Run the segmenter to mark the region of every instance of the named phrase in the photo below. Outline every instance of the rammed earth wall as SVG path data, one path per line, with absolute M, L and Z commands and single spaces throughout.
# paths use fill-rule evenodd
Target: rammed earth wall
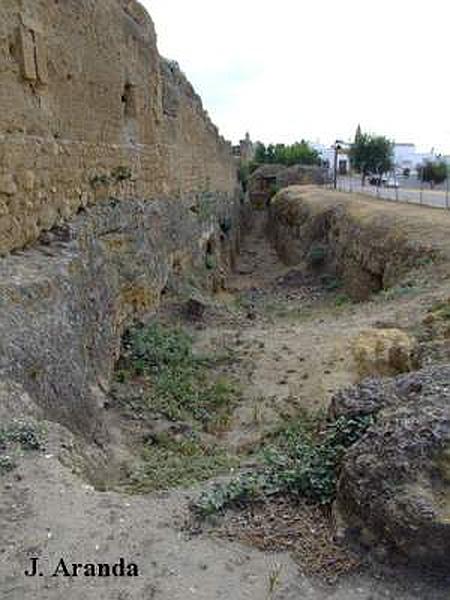
M 156 196 L 180 197 L 186 194 L 204 192 L 234 193 L 236 180 L 235 168 L 229 144 L 222 138 L 204 110 L 200 99 L 175 63 L 164 60 L 158 54 L 154 27 L 150 17 L 136 0 L 34 0 L 30 2 L 9 0 L 0 5 L 0 254 L 22 247 L 37 239 L 41 232 L 71 218 L 81 208 L 105 197 L 150 199 Z
M 232 261 L 239 239 L 241 206 L 238 197 L 236 169 L 230 146 L 218 133 L 189 82 L 176 64 L 159 57 L 152 20 L 136 0 L 7 0 L 0 3 L 0 256 L 0 364 L 0 420 L 30 409 L 99 441 L 105 435 L 102 418 L 109 379 L 118 353 L 121 335 L 127 324 L 153 312 L 170 277 L 194 270 L 213 286 L 220 282 L 221 273 Z

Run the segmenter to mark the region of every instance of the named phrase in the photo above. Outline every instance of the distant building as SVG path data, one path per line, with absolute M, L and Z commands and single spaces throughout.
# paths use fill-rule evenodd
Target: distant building
M 327 146 L 317 143 L 310 144 L 319 155 L 323 166 L 331 170 L 334 170 L 335 150 L 334 146 Z M 347 145 L 342 144 L 340 149 L 338 150 L 337 165 L 338 173 L 341 175 L 349 174 L 351 169 L 349 153 Z
M 411 171 L 415 170 L 417 166 L 421 161 L 421 157 L 417 155 L 415 144 L 409 143 L 396 143 L 394 146 L 394 164 L 396 168 L 402 171 L 407 169 Z
M 394 146 L 394 165 L 397 171 L 403 171 L 407 169 L 412 173 L 416 172 L 418 166 L 423 164 L 429 161 L 433 162 L 440 159 L 441 157 L 435 153 L 434 148 L 428 153 L 417 152 L 415 144 L 409 143 L 396 143 Z
M 233 153 L 235 157 L 245 162 L 250 162 L 253 160 L 255 153 L 255 146 L 251 140 L 249 132 L 247 132 L 244 139 L 240 141 L 238 145 L 233 146 Z

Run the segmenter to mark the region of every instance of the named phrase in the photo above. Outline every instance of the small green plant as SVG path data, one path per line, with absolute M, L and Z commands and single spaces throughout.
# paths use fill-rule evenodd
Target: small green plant
M 193 420 L 204 429 L 211 430 L 225 428 L 238 394 L 234 385 L 225 378 L 214 376 L 211 368 L 215 363 L 214 359 L 194 355 L 192 348 L 192 339 L 182 329 L 166 327 L 154 323 L 148 326 L 132 329 L 125 335 L 123 343 L 124 351 L 118 366 L 118 376 L 122 382 L 132 376 L 147 376 L 151 382 L 151 389 L 146 399 L 146 408 L 151 411 L 156 411 L 172 421 L 181 420 Z
M 16 420 L 7 426 L 0 428 L 0 446 L 4 447 L 9 444 L 16 444 L 23 450 L 37 450 L 42 449 L 44 433 L 42 428 L 31 422 Z
M 205 262 L 206 268 L 210 270 L 214 270 L 217 266 L 217 260 L 213 253 L 207 253 L 205 257 Z
M 316 268 L 320 267 L 326 262 L 327 252 L 326 248 L 320 245 L 314 245 L 310 250 L 308 254 L 307 261 L 310 266 Z
M 267 600 L 271 600 L 272 599 L 277 587 L 280 585 L 281 580 L 282 564 L 275 563 L 271 569 L 269 573 L 268 580 L 268 591 Z
M 334 276 L 327 274 L 326 274 L 321 277 L 321 282 L 327 291 L 332 292 L 341 289 L 343 285 L 341 280 L 338 278 Z
M 403 283 L 381 291 L 380 293 L 382 297 L 386 300 L 392 300 L 417 293 L 420 291 L 420 287 L 413 281 L 407 281 Z
M 14 460 L 9 456 L 5 455 L 7 456 L 0 456 L 0 475 L 4 475 L 10 472 L 16 468 L 16 464 Z
M 423 256 L 417 259 L 416 264 L 418 266 L 426 267 L 434 264 L 436 260 L 436 256 L 430 255 L 426 256 Z
M 345 451 L 360 438 L 372 422 L 371 415 L 352 418 L 342 417 L 330 424 L 326 424 L 320 433 L 316 432 L 312 422 L 301 420 L 290 427 L 277 433 L 273 444 L 263 451 L 264 464 L 260 472 L 244 473 L 227 484 L 215 486 L 212 490 L 203 493 L 193 507 L 200 515 L 205 516 L 232 506 L 246 504 L 255 500 L 280 494 L 305 497 L 323 504 L 328 504 L 334 499 L 340 464 Z
M 125 486 L 126 490 L 135 493 L 146 493 L 150 491 L 190 485 L 198 481 L 203 481 L 229 470 L 238 465 L 238 461 L 236 457 L 229 455 L 222 449 L 206 446 L 194 435 L 181 440 L 176 440 L 162 434 L 152 445 L 147 445 L 142 452 L 142 459 L 138 466 L 130 473 L 129 479 Z
M 228 235 L 231 230 L 233 225 L 231 217 L 227 216 L 225 217 L 221 217 L 219 220 L 219 225 L 222 232 L 226 235 Z
M 269 191 L 269 199 L 271 199 L 282 189 L 280 185 L 276 183 L 272 184 L 271 185 Z
M 45 433 L 43 427 L 31 422 L 20 420 L 14 420 L 6 426 L 0 427 L 0 475 L 6 474 L 14 469 L 17 465 L 13 456 L 20 454 L 21 451 L 37 451 L 43 448 Z
M 130 168 L 126 166 L 121 165 L 113 169 L 111 173 L 111 178 L 116 182 L 121 182 L 129 180 L 132 178 L 132 172 Z
M 117 370 L 117 377 L 122 383 L 137 377 L 145 381 L 143 394 L 126 396 L 122 401 L 123 408 L 133 415 L 145 419 L 148 414 L 153 421 L 157 414 L 162 420 L 180 424 L 181 433 L 173 434 L 169 427 L 168 433 L 155 434 L 145 442 L 139 462 L 132 469 L 124 486 L 133 493 L 189 485 L 196 481 L 205 480 L 227 471 L 238 464 L 238 458 L 205 439 L 205 434 L 214 433 L 228 429 L 233 408 L 239 396 L 237 391 L 229 380 L 216 374 L 217 366 L 224 359 L 223 355 L 210 357 L 198 356 L 193 351 L 193 340 L 183 329 L 165 326 L 158 323 L 133 328 L 126 333 L 123 340 L 123 352 Z
M 434 314 L 438 318 L 444 320 L 450 320 L 450 299 L 445 302 L 440 302 L 432 306 L 429 312 Z
M 335 300 L 335 304 L 338 308 L 339 307 L 343 306 L 352 302 L 348 295 L 344 293 L 341 293 L 336 296 Z

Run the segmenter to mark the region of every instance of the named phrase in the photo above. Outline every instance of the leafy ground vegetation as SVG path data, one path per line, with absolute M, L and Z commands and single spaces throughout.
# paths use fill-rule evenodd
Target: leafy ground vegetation
M 23 453 L 29 451 L 37 451 L 43 448 L 45 436 L 45 432 L 43 427 L 34 423 L 20 420 L 15 420 L 8 424 L 0 427 L 0 475 L 10 472 L 16 468 L 18 460 Z
M 230 380 L 217 374 L 215 367 L 225 358 L 220 356 L 200 356 L 193 353 L 192 338 L 181 328 L 152 323 L 146 326 L 137 326 L 126 333 L 123 343 L 123 353 L 116 376 L 119 383 L 138 382 L 143 392 L 137 395 L 122 394 L 123 407 L 129 414 L 138 415 L 141 420 L 156 419 L 160 425 L 160 429 L 151 431 L 144 435 L 141 460 L 129 474 L 127 488 L 131 491 L 144 492 L 154 489 L 165 489 L 176 486 L 187 485 L 199 480 L 207 479 L 236 465 L 238 459 L 227 452 L 216 439 L 228 427 L 233 409 L 239 398 L 239 390 Z
M 341 417 L 334 422 L 323 424 L 305 415 L 293 424 L 282 429 L 273 436 L 272 442 L 262 453 L 262 467 L 255 473 L 245 473 L 227 483 L 217 485 L 211 490 L 204 492 L 194 506 L 195 510 L 203 516 L 228 508 L 238 506 L 280 495 L 297 499 L 304 498 L 323 504 L 328 504 L 334 500 L 339 469 L 344 452 L 357 441 L 370 425 L 371 419 L 365 416 L 349 419 Z

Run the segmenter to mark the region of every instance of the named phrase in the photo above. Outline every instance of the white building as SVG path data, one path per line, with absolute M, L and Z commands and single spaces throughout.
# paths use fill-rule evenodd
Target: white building
M 328 146 L 318 143 L 314 143 L 310 146 L 315 149 L 319 155 L 325 166 L 331 169 L 334 169 L 335 150 L 334 146 Z M 347 145 L 342 144 L 341 148 L 338 152 L 338 160 L 337 164 L 338 168 L 338 173 L 342 175 L 349 174 L 350 172 L 350 158 L 349 158 Z
M 408 169 L 411 171 L 415 170 L 417 164 L 421 162 L 417 154 L 415 144 L 405 143 L 396 143 L 394 146 L 394 164 L 397 169 L 402 171 Z
M 420 165 L 428 161 L 436 161 L 438 158 L 433 149 L 428 153 L 417 152 L 415 144 L 407 143 L 396 143 L 394 146 L 394 162 L 395 168 L 399 171 L 404 171 L 405 169 L 409 169 L 411 173 L 415 172 L 418 165 Z

